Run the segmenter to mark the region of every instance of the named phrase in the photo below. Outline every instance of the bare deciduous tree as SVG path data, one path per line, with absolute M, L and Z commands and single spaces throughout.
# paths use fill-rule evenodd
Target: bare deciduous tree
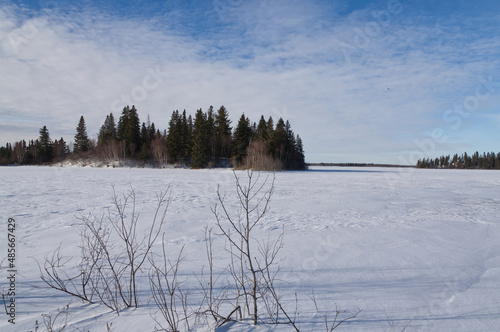
M 17 163 L 20 165 L 23 163 L 26 157 L 26 145 L 25 141 L 18 141 L 20 142 L 16 142 L 14 148 L 14 155 L 15 153 Z
M 252 169 L 260 171 L 260 170 L 277 171 L 283 169 L 283 163 L 278 159 L 276 159 L 269 155 L 267 147 L 265 142 L 259 141 L 252 141 L 249 145 L 243 164 L 245 169 Z
M 151 143 L 151 150 L 155 160 L 158 164 L 158 168 L 163 168 L 167 163 L 167 149 L 166 145 L 165 140 L 162 136 L 157 136 Z
M 230 258 L 229 270 L 233 278 L 236 291 L 236 302 L 233 307 L 237 308 L 241 299 L 246 312 L 251 316 L 255 325 L 260 321 L 265 321 L 259 314 L 259 308 L 265 307 L 270 315 L 267 319 L 274 323 L 279 323 L 279 313 L 283 313 L 286 318 L 286 323 L 291 325 L 298 331 L 293 319 L 287 314 L 280 301 L 274 282 L 279 269 L 278 254 L 283 245 L 283 233 L 276 239 L 269 238 L 261 242 L 253 236 L 253 231 L 269 210 L 271 198 L 274 191 L 275 174 L 258 172 L 249 169 L 246 173 L 246 179 L 242 180 L 234 171 L 235 185 L 239 208 L 237 213 L 231 213 L 225 201 L 225 197 L 219 185 L 217 192 L 220 208 L 216 205 L 212 210 L 215 216 L 217 227 L 228 242 Z

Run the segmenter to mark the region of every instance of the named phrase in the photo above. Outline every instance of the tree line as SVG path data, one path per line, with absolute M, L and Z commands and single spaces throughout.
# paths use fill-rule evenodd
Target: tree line
M 452 158 L 451 155 L 443 156 L 434 159 L 428 158 L 424 158 L 417 161 L 417 168 L 446 168 L 469 169 L 500 169 L 500 153 L 489 152 L 481 154 L 477 151 L 471 155 L 467 154 L 466 152 L 460 155 L 454 154 Z
M 23 140 L 0 148 L 0 164 L 36 165 L 60 162 L 69 159 L 90 159 L 110 163 L 129 160 L 164 168 L 168 164 L 196 168 L 219 167 L 251 168 L 259 170 L 301 170 L 306 168 L 302 139 L 294 133 L 289 122 L 280 118 L 275 125 L 272 116 L 266 120 L 262 114 L 258 123 L 253 122 L 242 113 L 235 128 L 232 128 L 227 109 L 222 105 L 216 112 L 212 106 L 205 112 L 199 108 L 193 116 L 185 112 L 173 111 L 169 122 L 168 129 L 161 132 L 149 118 L 141 124 L 137 109 L 133 106 L 125 106 L 117 122 L 113 114 L 107 115 L 96 139 L 92 139 L 88 136 L 84 117 L 81 116 L 77 126 L 72 149 L 63 138 L 52 140 L 46 125 L 40 129 L 38 139 L 27 141 Z

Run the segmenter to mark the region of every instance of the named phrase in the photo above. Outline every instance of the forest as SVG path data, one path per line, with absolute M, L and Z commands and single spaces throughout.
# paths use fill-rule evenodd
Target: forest
M 114 164 L 124 162 L 133 163 L 137 165 L 162 168 L 170 165 L 195 168 L 230 167 L 245 169 L 251 168 L 257 170 L 302 170 L 306 168 L 302 139 L 294 133 L 288 120 L 279 119 L 275 125 L 272 117 L 266 119 L 262 114 L 258 122 L 253 122 L 242 113 L 235 128 L 232 128 L 227 109 L 222 105 L 216 112 L 212 106 L 205 112 L 199 108 L 193 116 L 177 110 L 173 111 L 167 129 L 161 132 L 149 118 L 141 124 L 138 112 L 135 106 L 125 106 L 117 122 L 112 112 L 107 115 L 96 139 L 89 137 L 83 115 L 79 119 L 73 143 L 69 143 L 63 138 L 52 140 L 47 126 L 40 127 L 38 139 L 22 140 L 0 148 L 0 165 L 38 165 L 58 163 L 68 160 L 84 160 L 106 164 Z
M 494 152 L 490 152 L 481 154 L 477 151 L 471 155 L 467 154 L 466 152 L 460 155 L 454 154 L 452 158 L 451 155 L 443 156 L 434 159 L 428 158 L 424 158 L 417 161 L 417 168 L 444 168 L 467 169 L 500 169 L 500 153 L 495 154 Z

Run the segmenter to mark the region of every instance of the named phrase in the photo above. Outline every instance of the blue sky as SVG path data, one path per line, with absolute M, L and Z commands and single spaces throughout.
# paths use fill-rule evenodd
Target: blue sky
M 89 134 L 95 137 L 107 114 L 113 112 L 117 117 L 126 104 L 135 104 L 143 121 L 149 116 L 158 128 L 166 129 L 172 111 L 185 109 L 192 114 L 199 108 L 224 105 L 229 111 L 234 125 L 242 112 L 256 122 L 261 115 L 286 118 L 303 139 L 307 162 L 362 162 L 412 164 L 419 158 L 474 151 L 500 151 L 500 3 L 496 1 L 452 1 L 406 0 L 367 1 L 231 0 L 190 1 L 176 0 L 152 1 L 4 1 L 0 5 L 0 144 L 38 137 L 38 129 L 46 124 L 52 137 L 72 141 L 80 115 L 85 117 Z

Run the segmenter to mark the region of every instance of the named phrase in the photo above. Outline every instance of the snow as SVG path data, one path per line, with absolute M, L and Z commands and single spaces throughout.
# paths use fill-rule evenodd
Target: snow
M 297 293 L 301 331 L 324 331 L 324 313 L 332 320 L 336 304 L 344 312 L 342 317 L 363 310 L 358 316 L 338 327 L 339 331 L 390 331 L 393 324 L 395 331 L 400 331 L 411 321 L 406 331 L 500 331 L 500 195 L 500 172 L 475 170 L 429 170 L 389 168 L 357 168 L 313 167 L 310 171 L 277 173 L 270 211 L 255 231 L 256 238 L 277 237 L 284 227 L 285 233 L 281 265 L 281 290 L 284 303 L 293 315 Z M 180 270 L 195 303 L 197 299 L 195 273 L 200 273 L 202 266 L 206 266 L 204 232 L 205 226 L 215 226 L 211 209 L 217 202 L 217 183 L 225 193 L 229 206 L 236 209 L 233 172 L 226 169 L 203 170 L 66 167 L 1 167 L 0 172 L 0 217 L 4 224 L 0 241 L 0 257 L 7 257 L 7 219 L 14 218 L 16 222 L 16 325 L 10 324 L 6 315 L 0 316 L 0 331 L 33 331 L 37 320 L 43 331 L 42 314 L 53 313 L 70 303 L 69 330 L 107 331 L 107 325 L 114 331 L 153 331 L 156 308 L 149 298 L 147 280 L 141 280 L 141 307 L 126 310 L 118 316 L 104 306 L 84 304 L 63 293 L 43 287 L 37 264 L 60 245 L 65 255 L 77 257 L 79 253 L 78 215 L 100 214 L 112 206 L 113 188 L 121 194 L 134 187 L 142 228 L 155 210 L 156 193 L 172 188 L 165 232 L 170 259 L 174 259 L 184 244 L 184 258 Z M 290 326 L 252 326 L 249 322 L 230 323 L 218 331 L 290 331 Z M 226 255 L 224 239 L 215 237 L 214 252 L 219 265 L 224 263 Z M 7 286 L 7 271 L 2 270 L 0 288 Z M 155 250 L 161 250 L 161 244 L 156 244 Z M 202 325 L 193 330 L 204 331 Z M 246 172 L 237 171 L 240 177 Z

